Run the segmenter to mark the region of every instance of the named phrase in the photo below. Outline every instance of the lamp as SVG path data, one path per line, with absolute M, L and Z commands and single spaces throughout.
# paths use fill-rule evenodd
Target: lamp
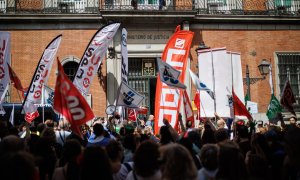
M 110 59 L 114 59 L 115 57 L 115 51 L 114 47 L 108 47 L 108 56 Z
M 195 49 L 196 53 L 198 50 L 209 49 L 210 49 L 210 47 L 205 45 L 204 41 L 201 41 L 198 47 L 198 48 Z
M 247 89 L 247 95 L 249 100 L 251 100 L 250 91 L 250 85 L 253 84 L 254 84 L 259 81 L 262 80 L 266 79 L 266 77 L 269 73 L 270 71 L 269 66 L 270 68 L 270 63 L 265 59 L 264 58 L 258 67 L 260 73 L 262 77 L 250 77 L 249 68 L 247 64 L 246 67 L 246 78 L 243 78 L 244 82 L 245 85 L 246 83 Z

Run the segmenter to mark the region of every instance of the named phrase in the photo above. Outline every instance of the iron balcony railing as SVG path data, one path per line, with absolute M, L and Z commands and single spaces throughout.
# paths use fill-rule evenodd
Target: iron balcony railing
M 190 11 L 200 15 L 214 14 L 241 15 L 285 15 L 300 16 L 300 0 L 0 0 L 0 13 L 24 13 L 28 12 L 45 13 L 99 13 L 102 11 L 156 11 L 154 10 L 163 11 Z

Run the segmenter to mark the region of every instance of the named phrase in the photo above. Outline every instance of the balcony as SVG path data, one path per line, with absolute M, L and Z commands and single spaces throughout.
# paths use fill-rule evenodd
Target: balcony
M 165 5 L 161 9 L 159 4 L 164 0 L 0 0 L 0 14 L 20 14 L 24 13 L 53 14 L 66 14 L 64 13 L 73 14 L 87 13 L 94 14 L 103 12 L 120 13 L 120 11 L 127 12 L 125 11 L 148 12 L 166 12 L 171 11 L 175 12 L 182 11 L 191 13 L 195 15 L 253 15 L 276 16 L 280 15 L 293 16 L 300 16 L 300 0 L 165 0 Z

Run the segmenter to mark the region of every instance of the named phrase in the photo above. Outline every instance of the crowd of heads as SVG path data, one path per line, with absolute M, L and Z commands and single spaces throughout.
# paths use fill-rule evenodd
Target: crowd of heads
M 80 127 L 81 135 L 72 132 L 68 121 L 64 120 L 57 122 L 49 119 L 43 123 L 22 124 L 17 127 L 11 126 L 8 122 L 0 121 L 0 167 L 1 179 L 50 180 L 87 180 L 91 179 L 116 180 L 197 180 L 227 179 L 232 180 L 247 179 L 251 180 L 278 179 L 300 179 L 300 129 L 297 124 L 297 117 L 291 117 L 287 126 L 283 123 L 279 126 L 271 124 L 264 124 L 260 122 L 251 122 L 223 119 L 217 116 L 214 122 L 209 119 L 202 121 L 200 126 L 194 127 L 194 122 L 187 121 L 184 129 L 175 129 L 165 120 L 156 135 L 153 131 L 154 116 L 150 115 L 148 121 L 142 122 L 120 121 L 112 118 L 93 121 L 90 126 L 84 124 Z

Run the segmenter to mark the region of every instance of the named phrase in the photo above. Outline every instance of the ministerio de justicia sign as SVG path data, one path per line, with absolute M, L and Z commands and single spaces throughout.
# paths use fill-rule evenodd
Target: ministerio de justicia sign
M 129 44 L 163 44 L 167 43 L 167 42 L 173 33 L 172 31 L 128 31 L 127 42 Z

